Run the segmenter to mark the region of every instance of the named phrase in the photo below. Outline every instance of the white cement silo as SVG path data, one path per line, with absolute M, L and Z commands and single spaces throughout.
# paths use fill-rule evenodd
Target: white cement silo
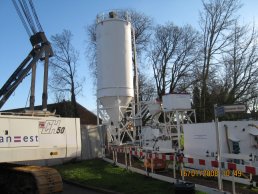
M 97 49 L 97 97 L 100 103 L 106 111 L 110 118 L 110 123 L 111 121 L 115 127 L 119 126 L 119 122 L 121 119 L 122 114 L 126 109 L 131 101 L 134 95 L 133 83 L 132 60 L 131 28 L 131 23 L 123 19 L 116 17 L 115 15 L 109 14 L 109 16 L 98 20 L 96 31 Z

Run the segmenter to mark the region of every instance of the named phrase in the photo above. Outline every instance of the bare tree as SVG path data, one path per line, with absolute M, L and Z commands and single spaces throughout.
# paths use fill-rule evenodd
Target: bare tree
M 135 32 L 135 38 L 137 54 L 139 56 L 147 49 L 150 39 L 151 34 L 151 30 L 153 22 L 151 18 L 143 13 L 133 10 L 129 10 L 130 15 L 131 19 L 131 22 Z
M 235 23 L 236 17 L 234 14 L 240 7 L 239 0 L 209 0 L 207 1 L 203 0 L 203 6 L 204 10 L 200 14 L 200 25 L 202 32 L 202 55 L 203 61 L 200 72 L 201 90 L 200 102 L 202 115 L 202 120 L 205 121 L 206 119 L 206 110 L 208 110 L 206 106 L 207 105 L 206 101 L 208 90 L 208 83 L 210 71 L 212 66 L 216 64 L 217 55 L 227 46 L 228 40 L 230 36 L 229 31 L 230 27 Z
M 157 91 L 159 98 L 167 92 L 171 93 L 174 92 L 181 92 L 185 91 L 191 84 L 190 77 L 193 65 L 197 62 L 198 58 L 198 43 L 199 37 L 197 32 L 192 27 L 188 25 L 183 27 L 179 27 L 171 23 L 164 25 L 160 25 L 155 28 L 154 36 L 151 50 L 149 55 L 155 78 Z
M 218 65 L 211 65 L 209 72 L 209 78 L 207 81 L 207 90 L 205 98 L 206 103 L 205 112 L 206 120 L 210 120 L 214 117 L 213 105 L 218 104 L 222 105 L 227 104 L 243 103 L 253 108 L 249 111 L 256 116 L 255 109 L 258 91 L 257 85 L 258 83 L 258 61 L 257 38 L 258 34 L 254 27 L 251 28 L 247 26 L 239 26 L 237 22 L 235 22 L 234 26 L 231 27 L 230 35 L 227 39 L 225 46 L 217 57 Z M 194 89 L 194 107 L 196 110 L 198 121 L 204 121 L 200 114 L 201 110 L 200 94 L 201 82 L 199 82 Z M 235 118 L 234 114 L 229 117 Z
M 72 33 L 68 30 L 63 30 L 62 33 L 51 36 L 51 41 L 54 52 L 54 56 L 50 62 L 51 73 L 50 86 L 54 93 L 57 93 L 56 96 L 66 96 L 67 92 L 70 96 L 70 99 L 73 111 L 71 116 L 78 116 L 76 105 L 76 95 L 81 92 L 82 88 L 82 80 L 79 80 L 77 72 L 79 55 L 77 51 L 74 48 L 72 44 Z
M 140 72 L 139 73 L 139 92 L 140 90 L 139 95 L 140 101 L 149 101 L 154 98 L 158 96 L 154 96 L 156 95 L 156 91 L 155 84 L 153 84 L 153 81 L 144 74 Z
M 247 107 L 250 109 L 247 111 L 250 111 L 251 115 L 252 118 L 256 120 L 258 119 L 258 97 L 257 97 L 255 98 L 254 98 L 249 101 L 248 100 Z M 257 91 L 256 94 L 257 96 Z
M 247 26 L 239 26 L 236 22 L 235 24 L 232 35 L 229 39 L 229 44 L 227 52 L 223 56 L 223 61 L 224 67 L 223 71 L 225 72 L 223 79 L 224 83 L 223 90 L 224 94 L 223 98 L 224 100 L 224 104 L 232 104 L 236 102 L 246 102 L 252 99 L 257 97 L 258 71 L 258 64 L 257 66 L 258 58 L 258 46 L 257 41 L 258 35 L 253 26 L 252 30 Z
M 94 81 L 96 82 L 97 74 L 97 67 L 96 54 L 97 50 L 96 43 L 96 22 L 94 22 L 94 23 L 88 26 L 86 30 L 87 31 L 88 39 L 88 44 L 86 51 L 86 55 L 89 60 L 89 65 L 88 63 L 89 68 L 93 74 Z

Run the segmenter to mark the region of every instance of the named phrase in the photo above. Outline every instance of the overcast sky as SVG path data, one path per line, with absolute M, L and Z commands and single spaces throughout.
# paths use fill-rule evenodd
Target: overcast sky
M 90 110 L 95 112 L 96 108 L 96 100 L 94 94 L 95 93 L 91 77 L 87 67 L 88 62 L 85 56 L 85 50 L 87 46 L 87 35 L 85 29 L 88 25 L 92 24 L 97 14 L 114 9 L 133 9 L 144 13 L 152 18 L 156 24 L 163 24 L 169 21 L 179 25 L 191 24 L 198 29 L 198 22 L 199 12 L 202 8 L 201 0 L 112 0 L 38 0 L 34 2 L 42 27 L 49 39 L 51 35 L 61 33 L 63 29 L 69 29 L 73 34 L 73 46 L 80 52 L 79 71 L 81 76 L 85 76 L 87 81 L 84 85 L 83 95 L 77 98 L 78 102 Z M 0 74 L 0 88 L 27 55 L 31 49 L 29 38 L 15 10 L 11 0 L 0 0 L 0 63 L 1 67 Z M 28 99 L 30 84 L 30 76 L 27 76 L 1 110 L 22 107 L 29 104 Z M 258 28 L 258 0 L 242 0 L 243 6 L 240 11 L 241 21 L 245 23 L 250 23 L 255 22 Z M 38 64 L 36 90 L 36 106 L 41 104 L 43 72 L 42 64 Z M 53 103 L 54 99 L 50 94 L 48 100 L 49 103 Z

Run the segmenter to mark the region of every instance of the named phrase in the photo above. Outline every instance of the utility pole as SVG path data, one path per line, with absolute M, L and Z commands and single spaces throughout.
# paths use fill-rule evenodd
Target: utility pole
M 218 113 L 219 111 L 223 112 L 219 114 L 224 114 L 224 111 L 223 106 L 221 110 L 218 110 L 217 104 L 215 104 L 214 107 L 215 124 L 216 130 L 216 136 L 217 152 L 218 169 L 218 186 L 220 191 L 223 191 L 223 185 L 221 171 L 221 152 L 220 143 L 219 130 L 218 121 L 219 123 L 218 117 Z

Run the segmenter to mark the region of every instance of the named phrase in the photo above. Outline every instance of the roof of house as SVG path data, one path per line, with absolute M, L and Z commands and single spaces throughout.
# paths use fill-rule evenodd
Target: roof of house
M 47 110 L 51 112 L 55 112 L 55 114 L 59 115 L 62 117 L 71 117 L 71 102 L 69 101 L 64 101 L 62 102 L 50 104 L 47 105 Z M 97 125 L 97 116 L 93 113 L 78 103 L 77 104 L 77 111 L 80 119 L 80 123 L 83 125 Z M 27 107 L 25 108 L 20 108 L 8 110 L 1 111 L 4 112 L 24 112 L 30 109 Z M 34 110 L 42 110 L 42 106 L 36 106 L 35 105 Z

